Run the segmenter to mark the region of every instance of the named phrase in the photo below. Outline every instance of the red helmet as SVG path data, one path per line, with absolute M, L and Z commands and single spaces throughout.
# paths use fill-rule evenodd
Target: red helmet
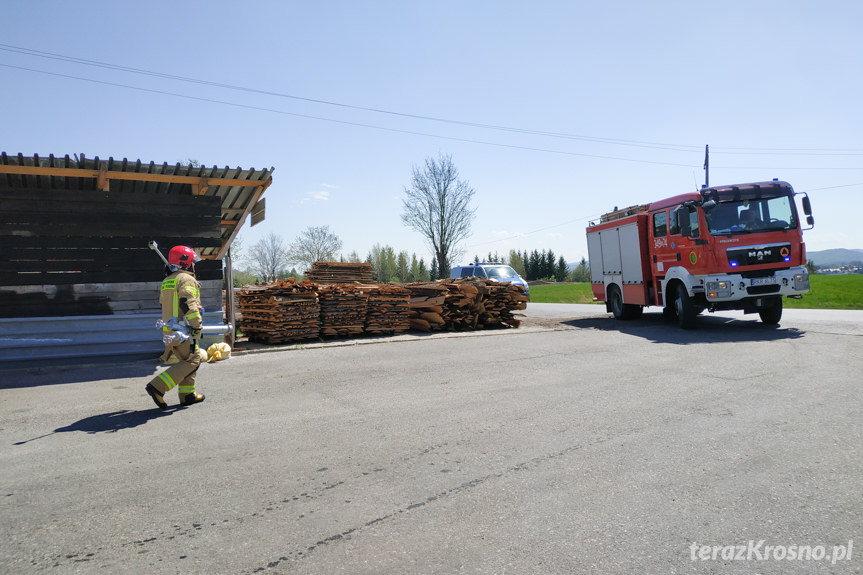
M 177 245 L 169 251 L 168 258 L 169 264 L 178 268 L 187 270 L 194 269 L 194 263 L 200 261 L 201 259 L 191 247 Z

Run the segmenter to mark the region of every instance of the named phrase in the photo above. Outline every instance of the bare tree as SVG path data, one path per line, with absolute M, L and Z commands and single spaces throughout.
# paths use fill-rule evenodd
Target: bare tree
M 307 272 L 315 261 L 334 261 L 343 244 L 340 238 L 329 230 L 329 225 L 320 227 L 309 227 L 296 238 L 290 247 L 288 256 L 291 262 L 305 266 Z
M 236 263 L 243 261 L 246 255 L 245 252 L 245 237 L 242 233 L 238 233 L 234 238 L 230 246 L 230 253 L 232 261 Z
M 287 249 L 282 238 L 271 232 L 270 234 L 256 243 L 251 249 L 245 259 L 248 263 L 252 272 L 264 281 L 274 281 L 287 266 L 288 262 Z
M 404 211 L 401 217 L 404 224 L 419 232 L 427 239 L 437 262 L 437 270 L 440 277 L 445 277 L 449 275 L 451 260 L 456 256 L 458 244 L 469 236 L 471 222 L 475 215 L 475 209 L 470 208 L 470 202 L 475 192 L 468 182 L 459 180 L 458 171 L 452 161 L 451 156 L 439 154 L 437 158 L 427 158 L 423 167 L 413 166 L 411 186 L 405 188 Z

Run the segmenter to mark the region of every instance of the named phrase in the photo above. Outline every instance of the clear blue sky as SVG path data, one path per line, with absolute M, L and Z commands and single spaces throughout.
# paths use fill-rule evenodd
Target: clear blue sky
M 588 222 L 614 207 L 644 203 L 695 189 L 704 182 L 704 144 L 711 145 L 711 185 L 782 179 L 811 195 L 817 227 L 805 234 L 808 249 L 863 248 L 863 112 L 863 4 L 856 1 L 600 2 L 426 1 L 260 2 L 63 2 L 32 0 L 5 3 L 0 21 L 1 150 L 11 154 L 68 155 L 175 163 L 192 157 L 205 165 L 275 169 L 264 223 L 240 232 L 246 249 L 271 232 L 290 242 L 306 227 L 326 225 L 344 241 L 344 256 L 355 250 L 363 258 L 376 243 L 417 254 L 430 264 L 430 251 L 420 235 L 401 224 L 403 189 L 409 182 L 412 166 L 440 153 L 450 154 L 462 177 L 474 187 L 477 214 L 461 260 L 509 250 L 552 250 L 572 263 L 587 255 L 584 229 Z M 120 70 L 117 66 L 157 72 L 152 75 Z

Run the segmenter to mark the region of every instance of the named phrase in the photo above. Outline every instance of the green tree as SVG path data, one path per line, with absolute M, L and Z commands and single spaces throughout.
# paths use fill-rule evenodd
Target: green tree
M 396 275 L 399 282 L 404 283 L 409 282 L 410 274 L 408 263 L 408 255 L 406 251 L 400 251 L 397 257 L 396 270 Z
M 560 257 L 556 266 L 554 275 L 555 281 L 560 282 L 565 282 L 568 274 L 567 263 L 562 255 Z
M 414 281 L 425 282 L 431 281 L 431 277 L 430 273 L 427 269 L 423 258 L 420 258 L 419 263 L 418 275 Z
M 386 283 L 394 280 L 398 281 L 397 274 L 397 263 L 394 249 L 390 246 L 381 246 L 376 243 L 373 247 L 368 259 L 375 271 L 376 278 L 379 283 Z
M 591 281 L 590 275 L 590 271 L 588 263 L 586 259 L 582 256 L 581 262 L 572 270 L 571 278 L 573 282 L 578 282 L 582 283 Z
M 509 257 L 507 262 L 521 277 L 526 277 L 525 265 L 521 255 L 518 251 L 514 250 L 510 250 Z
M 541 279 L 543 257 L 535 248 L 530 254 L 527 266 L 528 277 L 524 279 L 531 281 Z
M 279 275 L 279 279 L 287 279 L 292 278 L 297 281 L 303 281 L 304 275 L 298 272 L 295 267 L 288 271 L 284 271 Z
M 553 279 L 555 275 L 555 255 L 551 249 L 549 249 L 548 252 L 543 251 L 541 279 Z
M 419 278 L 419 265 L 415 252 L 412 256 L 411 263 L 409 271 L 409 281 L 412 282 L 421 281 L 417 278 Z
M 242 270 L 233 270 L 233 287 L 237 288 L 241 288 L 248 285 L 254 285 L 260 282 L 258 277 L 248 271 Z

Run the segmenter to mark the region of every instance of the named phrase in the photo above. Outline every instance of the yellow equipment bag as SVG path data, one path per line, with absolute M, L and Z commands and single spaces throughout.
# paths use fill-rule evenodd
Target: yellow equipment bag
M 213 343 L 207 350 L 209 358 L 207 361 L 211 363 L 220 360 L 226 359 L 230 356 L 231 350 L 230 346 L 226 342 Z

